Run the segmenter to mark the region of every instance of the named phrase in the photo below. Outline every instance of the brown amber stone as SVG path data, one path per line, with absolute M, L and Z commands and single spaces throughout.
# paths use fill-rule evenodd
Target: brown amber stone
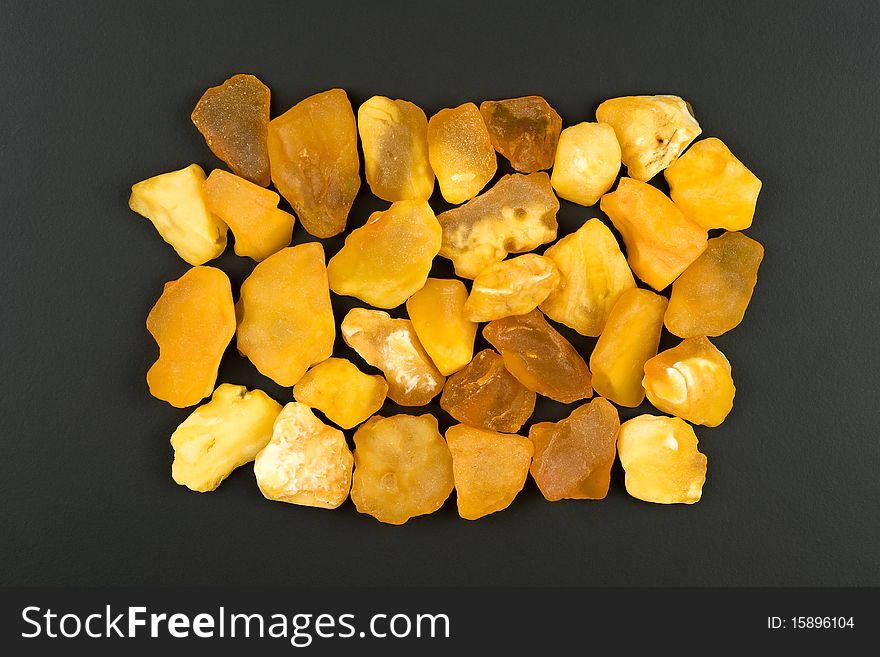
M 270 108 L 270 90 L 254 75 L 238 74 L 225 81 L 222 85 L 210 88 L 204 93 L 192 113 L 191 119 L 214 154 L 231 168 L 234 173 L 258 185 L 265 187 L 270 183 L 269 159 L 267 142 Z
M 454 479 L 451 454 L 443 437 L 439 432 L 437 420 L 430 414 L 419 416 L 397 415 L 387 418 L 375 416 L 360 427 L 355 433 L 354 469 L 351 497 L 358 511 L 372 516 L 384 523 L 400 525 L 415 516 L 429 514 L 439 509 L 452 492 Z
M 483 430 L 460 424 L 448 428 L 446 438 L 452 457 L 458 512 L 463 519 L 474 520 L 507 508 L 522 489 L 528 474 L 534 447 L 530 440 L 524 437 Z
M 688 267 L 673 285 L 665 321 L 668 330 L 679 337 L 718 336 L 738 326 L 742 320 L 757 281 L 757 273 L 764 254 L 764 249 L 759 243 L 738 232 L 729 232 L 710 240 L 704 253 Z
M 293 394 L 296 400 L 323 412 L 327 418 L 344 429 L 350 429 L 364 421 L 378 411 L 384 403 L 388 388 L 387 382 L 382 376 L 365 374 L 347 359 L 337 358 L 329 358 L 314 366 L 294 385 Z
M 466 103 L 458 107 L 441 110 L 430 119 L 427 132 L 430 164 L 436 176 L 444 199 L 453 204 L 459 204 L 476 196 L 494 176 L 497 168 L 497 159 L 485 124 L 476 105 L 472 103 Z
M 318 242 L 312 242 L 282 249 L 258 264 L 242 285 L 240 299 L 236 307 L 238 318 L 237 346 L 240 353 L 250 359 L 260 372 L 282 386 L 292 386 L 299 380 L 310 366 L 331 356 L 335 333 L 335 324 L 330 300 L 323 248 Z
M 454 279 L 442 279 L 428 278 L 423 288 L 412 295 L 406 302 L 407 312 L 420 342 L 441 374 L 447 376 L 467 365 L 472 360 L 477 324 L 465 318 L 464 307 L 468 294 L 467 289 L 461 281 Z
M 475 427 L 508 433 L 516 433 L 532 414 L 537 396 L 516 379 L 505 367 L 502 356 L 489 349 L 478 352 L 467 366 L 449 377 L 444 388 L 439 405 L 458 421 Z
M 541 96 L 527 96 L 497 101 L 484 101 L 480 106 L 480 112 L 487 127 L 491 142 L 496 151 L 508 159 L 515 170 L 525 174 L 548 169 L 552 166 L 562 125 L 562 120 L 558 113 Z
M 561 133 L 550 183 L 561 198 L 586 206 L 593 206 L 613 185 L 619 172 L 621 163 L 621 151 L 613 129 L 608 124 L 584 122 L 567 128 Z
M 620 425 L 617 410 L 604 398 L 599 397 L 574 410 L 568 417 L 558 422 L 544 422 L 533 425 L 529 432 L 529 438 L 535 447 L 531 473 L 543 495 L 549 502 L 564 499 L 602 499 L 606 497 L 610 482 L 610 472 L 615 458 L 617 436 Z
M 488 321 L 514 315 L 524 314 L 536 308 L 559 284 L 559 274 L 553 260 L 534 254 L 527 254 L 488 266 L 474 280 L 470 294 L 465 305 L 466 316 L 472 321 L 478 322 Z
M 213 392 L 220 360 L 235 331 L 235 315 L 229 278 L 220 269 L 200 265 L 190 269 L 179 279 L 166 283 L 161 295 L 147 317 L 146 325 L 159 347 L 159 357 L 147 372 L 147 382 L 152 395 L 179 408 L 194 405 Z
M 341 89 L 334 89 L 306 98 L 285 113 L 270 122 L 268 141 L 272 180 L 281 194 L 292 206 L 305 230 L 316 237 L 326 238 L 344 231 L 349 211 L 360 186 L 359 161 L 357 149 L 357 130 L 354 114 L 346 93 Z

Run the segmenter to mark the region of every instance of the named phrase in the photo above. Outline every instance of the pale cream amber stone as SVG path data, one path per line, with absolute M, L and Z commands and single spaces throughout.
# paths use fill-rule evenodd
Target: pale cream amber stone
M 485 124 L 477 106 L 472 103 L 466 103 L 458 107 L 441 110 L 430 119 L 427 132 L 430 164 L 436 176 L 444 199 L 453 204 L 459 204 L 477 195 L 493 177 L 497 168 L 497 159 Z
M 363 422 L 379 410 L 385 401 L 388 385 L 382 376 L 365 374 L 347 359 L 337 358 L 328 358 L 310 369 L 294 386 L 293 393 L 295 399 L 324 413 L 328 419 L 344 429 L 350 429 Z
M 559 285 L 560 275 L 553 260 L 536 254 L 526 254 L 488 266 L 474 280 L 470 294 L 465 305 L 465 314 L 472 322 L 483 322 L 527 313 L 535 309 Z
M 692 504 L 700 500 L 706 477 L 707 463 L 706 456 L 698 451 L 698 440 L 692 428 L 684 421 L 678 418 L 647 415 L 640 415 L 622 424 L 618 436 L 618 452 L 625 474 L 625 487 L 631 496 L 644 501 L 665 504 L 683 503 Z
M 454 279 L 442 279 L 428 278 L 424 286 L 407 300 L 406 306 L 409 317 L 420 342 L 441 374 L 447 376 L 467 365 L 473 357 L 474 343 L 478 325 L 465 317 L 464 306 L 468 296 L 467 289 L 461 281 Z
M 551 178 L 551 184 L 559 197 L 586 206 L 592 206 L 613 186 L 621 166 L 621 151 L 613 128 L 609 124 L 584 122 L 564 129 L 560 136 Z
M 526 174 L 547 169 L 552 166 L 562 125 L 561 117 L 548 103 L 545 99 L 539 96 L 527 96 L 497 101 L 484 101 L 480 106 L 480 111 L 488 130 L 492 144 L 496 151 L 508 159 L 515 170 Z

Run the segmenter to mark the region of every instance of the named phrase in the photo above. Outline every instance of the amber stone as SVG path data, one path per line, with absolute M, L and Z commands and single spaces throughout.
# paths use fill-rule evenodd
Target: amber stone
M 525 174 L 548 169 L 552 166 L 562 125 L 561 118 L 545 99 L 539 96 L 527 96 L 497 101 L 484 101 L 480 106 L 480 112 L 487 127 L 491 142 L 496 151 L 508 159 L 515 170 Z
M 470 294 L 465 305 L 466 317 L 475 322 L 482 322 L 526 313 L 534 309 L 558 286 L 560 277 L 555 264 L 551 259 L 535 254 L 527 254 L 488 266 L 474 280 Z
M 333 89 L 306 98 L 285 113 L 270 122 L 268 141 L 272 180 L 281 194 L 291 205 L 305 230 L 316 237 L 325 238 L 340 234 L 345 228 L 348 214 L 360 186 L 359 161 L 357 147 L 357 126 L 352 108 L 344 89 Z
M 411 322 L 420 342 L 441 374 L 447 376 L 467 365 L 472 360 L 475 337 L 478 325 L 465 317 L 464 306 L 468 296 L 467 289 L 461 281 L 454 279 L 442 279 L 428 278 L 424 286 L 407 300 L 406 307 Z
M 458 107 L 441 110 L 431 118 L 428 124 L 428 143 L 430 164 L 436 176 L 443 196 L 449 203 L 458 204 L 476 196 L 494 176 L 497 168 L 497 159 L 485 124 L 478 108 L 472 103 L 466 103 Z
M 614 130 L 608 124 L 584 122 L 567 128 L 561 133 L 550 183 L 561 198 L 586 206 L 593 206 L 613 185 L 619 172 L 621 163 L 621 152 Z
M 384 403 L 388 388 L 387 382 L 382 376 L 365 374 L 347 359 L 337 358 L 329 358 L 309 369 L 293 388 L 293 395 L 296 400 L 320 411 L 330 420 L 344 429 L 350 429 L 364 421 L 378 411 Z

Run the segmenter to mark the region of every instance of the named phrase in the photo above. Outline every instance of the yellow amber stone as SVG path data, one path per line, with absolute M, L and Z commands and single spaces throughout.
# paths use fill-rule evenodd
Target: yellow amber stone
M 645 362 L 657 353 L 667 300 L 648 290 L 634 288 L 623 293 L 613 308 L 590 358 L 590 367 L 593 387 L 597 393 L 622 406 L 637 407 L 643 400 L 645 395 L 642 383 Z
M 732 231 L 742 230 L 751 226 L 759 193 L 762 183 L 751 171 L 736 158 L 722 141 L 716 138 L 707 138 L 696 143 L 663 173 L 669 185 L 671 198 L 687 217 L 704 228 L 709 229 L 721 228 Z
M 702 336 L 683 340 L 678 346 L 662 352 L 645 362 L 643 385 L 648 399 L 658 410 L 679 417 L 692 423 L 711 427 L 718 426 L 732 409 L 735 389 L 728 360 L 707 338 Z
M 373 306 L 381 308 L 393 308 L 401 304 L 424 285 L 441 244 L 441 228 L 427 201 L 398 201 L 385 211 L 373 213 L 365 225 L 350 232 L 343 247 L 328 263 L 328 274 L 331 288 L 336 294 L 354 296 Z
M 614 236 L 601 220 L 594 218 L 589 220 L 577 231 L 564 237 L 545 250 L 544 256 L 554 261 L 560 274 L 560 283 L 540 305 L 540 309 L 551 319 L 567 326 L 586 336 L 597 336 L 601 333 L 612 307 L 623 292 L 636 286 L 634 278 Z
M 673 334 L 683 338 L 703 336 L 718 336 L 738 326 L 742 320 L 751 298 L 757 279 L 758 270 L 764 255 L 764 249 L 759 243 L 738 232 L 729 232 L 709 240 L 707 250 L 674 282 L 665 321 L 666 328 Z
M 586 206 L 592 206 L 613 186 L 621 166 L 621 151 L 613 128 L 609 124 L 584 122 L 563 130 L 560 136 L 551 178 L 551 184 L 559 197 Z
M 373 96 L 359 107 L 357 117 L 358 129 L 364 154 L 365 170 L 367 181 L 374 195 L 388 201 L 415 200 L 428 200 L 434 188 L 434 174 L 428 159 L 427 119 L 425 113 L 413 103 L 403 100 L 392 100 L 383 96 Z
M 306 405 L 298 402 L 292 402 L 285 405 L 275 421 L 270 441 L 255 457 L 254 472 L 260 491 L 267 499 L 305 506 L 333 509 L 338 507 L 347 499 L 351 484 L 353 456 L 342 432 L 321 422 Z
M 230 282 L 225 273 L 213 267 L 199 266 L 189 270 L 179 279 L 166 283 L 161 295 L 147 317 L 146 325 L 159 347 L 159 357 L 147 372 L 147 382 L 152 395 L 179 408 L 194 405 L 213 392 L 221 358 L 235 331 L 235 315 Z
M 388 385 L 382 376 L 365 374 L 347 359 L 337 358 L 329 358 L 309 369 L 306 373 L 294 386 L 293 393 L 295 399 L 324 413 L 328 419 L 344 429 L 350 429 L 364 421 L 378 411 L 385 401 Z
M 467 365 L 472 360 L 477 324 L 465 318 L 464 306 L 468 296 L 467 289 L 461 281 L 454 279 L 442 279 L 428 278 L 423 288 L 412 295 L 406 302 L 407 312 L 420 342 L 441 374 L 447 376 Z
M 420 416 L 398 415 L 387 418 L 375 416 L 359 427 L 354 436 L 355 447 L 354 456 L 355 465 L 351 497 L 358 511 L 372 516 L 384 523 L 399 525 L 416 516 L 432 513 L 441 507 L 453 490 L 453 475 L 452 458 L 445 440 L 439 432 L 437 420 L 430 414 Z
M 692 504 L 700 500 L 706 477 L 707 461 L 706 456 L 698 451 L 698 440 L 692 428 L 684 421 L 678 418 L 647 415 L 640 415 L 622 424 L 618 436 L 618 453 L 625 472 L 625 487 L 631 496 L 644 501 L 665 504 L 683 503 Z
M 481 322 L 527 313 L 535 309 L 559 285 L 560 275 L 553 260 L 536 254 L 526 254 L 488 266 L 474 280 L 470 294 L 465 305 L 465 314 L 471 321 Z
M 633 96 L 610 99 L 602 103 L 597 110 L 596 117 L 599 122 L 610 124 L 615 132 L 622 152 L 622 161 L 627 167 L 629 177 L 642 181 L 648 180 L 674 162 L 685 149 L 702 131 L 694 116 L 689 104 L 679 97 L 670 95 L 653 96 Z
M 430 164 L 436 176 L 444 199 L 453 204 L 459 204 L 476 196 L 494 176 L 497 168 L 497 159 L 485 124 L 477 106 L 472 103 L 466 103 L 458 107 L 441 110 L 429 120 L 427 132 Z
M 292 386 L 299 380 L 310 366 L 331 356 L 335 335 L 335 324 L 330 300 L 323 248 L 320 243 L 312 242 L 282 249 L 258 264 L 242 285 L 240 299 L 236 307 L 238 322 L 237 344 L 239 352 L 250 360 L 260 372 L 282 386 Z
M 397 403 L 404 406 L 423 406 L 436 396 L 444 386 L 445 378 L 437 369 L 421 345 L 411 322 L 404 319 L 394 319 L 386 312 L 368 309 L 354 308 L 348 312 L 340 326 L 344 341 L 351 347 L 368 363 L 384 371 L 388 386 L 388 396 Z
M 508 159 L 515 170 L 526 174 L 547 169 L 552 166 L 562 125 L 562 120 L 558 113 L 541 96 L 527 96 L 497 101 L 484 101 L 480 106 L 480 111 L 488 130 L 491 142 L 496 151 Z
M 540 245 L 555 240 L 557 232 L 556 214 L 560 203 L 551 189 L 549 175 L 540 172 L 526 175 L 515 174 L 502 177 L 491 189 L 464 205 L 442 213 L 437 217 L 443 231 L 440 255 L 452 260 L 458 277 L 473 279 L 488 266 L 501 261 L 510 253 L 521 253 L 531 251 Z
M 341 233 L 345 228 L 348 214 L 360 186 L 359 161 L 357 149 L 357 129 L 354 114 L 346 93 L 341 89 L 333 89 L 306 98 L 269 123 L 268 145 L 272 180 L 280 193 L 292 206 L 305 230 L 316 237 L 325 238 Z
M 707 234 L 705 230 L 685 217 L 680 210 L 663 192 L 648 184 L 629 178 L 622 178 L 616 190 L 602 197 L 600 207 L 609 217 L 622 236 L 627 249 L 628 261 L 634 273 L 643 281 L 657 290 L 662 290 L 675 280 L 706 248 Z
M 192 164 L 186 168 L 149 178 L 132 186 L 129 205 L 132 210 L 149 219 L 164 240 L 171 245 L 182 259 L 194 266 L 200 265 L 219 256 L 227 246 L 227 225 L 208 210 L 202 184 L 206 179 L 204 172 L 198 165 Z
M 508 507 L 522 489 L 528 475 L 530 463 L 534 448 L 530 440 L 524 437 L 483 430 L 460 424 L 449 428 L 446 433 L 446 439 L 451 453 L 458 512 L 461 517 L 470 520 L 475 520 Z
M 249 391 L 243 386 L 222 383 L 214 392 L 210 401 L 196 408 L 174 431 L 170 441 L 174 451 L 174 459 L 172 465 L 172 476 L 175 482 L 198 492 L 214 491 L 233 470 L 253 460 L 258 452 L 270 441 L 275 420 L 282 407 L 260 390 Z

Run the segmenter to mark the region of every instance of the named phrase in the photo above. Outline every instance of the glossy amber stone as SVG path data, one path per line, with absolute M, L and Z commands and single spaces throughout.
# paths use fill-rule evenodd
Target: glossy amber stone
M 536 254 L 526 254 L 488 266 L 474 280 L 470 294 L 465 305 L 465 314 L 471 321 L 482 322 L 525 313 L 535 309 L 559 285 L 560 275 L 553 260 Z
M 459 204 L 477 195 L 493 177 L 497 168 L 496 156 L 485 124 L 476 105 L 472 103 L 466 103 L 458 107 L 441 110 L 430 119 L 427 132 L 430 164 L 437 178 L 443 197 L 450 203 Z
M 363 422 L 379 410 L 385 401 L 388 385 L 382 376 L 365 374 L 347 359 L 337 358 L 329 358 L 310 368 L 292 389 L 295 400 L 321 411 L 330 420 L 344 429 L 350 429 Z
M 496 151 L 508 159 L 515 170 L 524 173 L 531 173 L 552 167 L 562 125 L 562 120 L 558 113 L 541 96 L 527 96 L 497 101 L 484 101 L 480 106 L 480 112 L 487 127 L 491 142 Z
M 454 279 L 442 279 L 428 278 L 424 286 L 407 300 L 406 305 L 407 311 L 419 341 L 441 374 L 447 376 L 467 365 L 472 360 L 475 337 L 478 325 L 466 318 L 464 308 L 468 295 L 467 289 L 461 281 Z
M 560 137 L 551 179 L 552 187 L 561 198 L 586 206 L 592 206 L 613 186 L 621 166 L 621 151 L 613 128 L 608 124 L 584 122 L 564 129 Z

